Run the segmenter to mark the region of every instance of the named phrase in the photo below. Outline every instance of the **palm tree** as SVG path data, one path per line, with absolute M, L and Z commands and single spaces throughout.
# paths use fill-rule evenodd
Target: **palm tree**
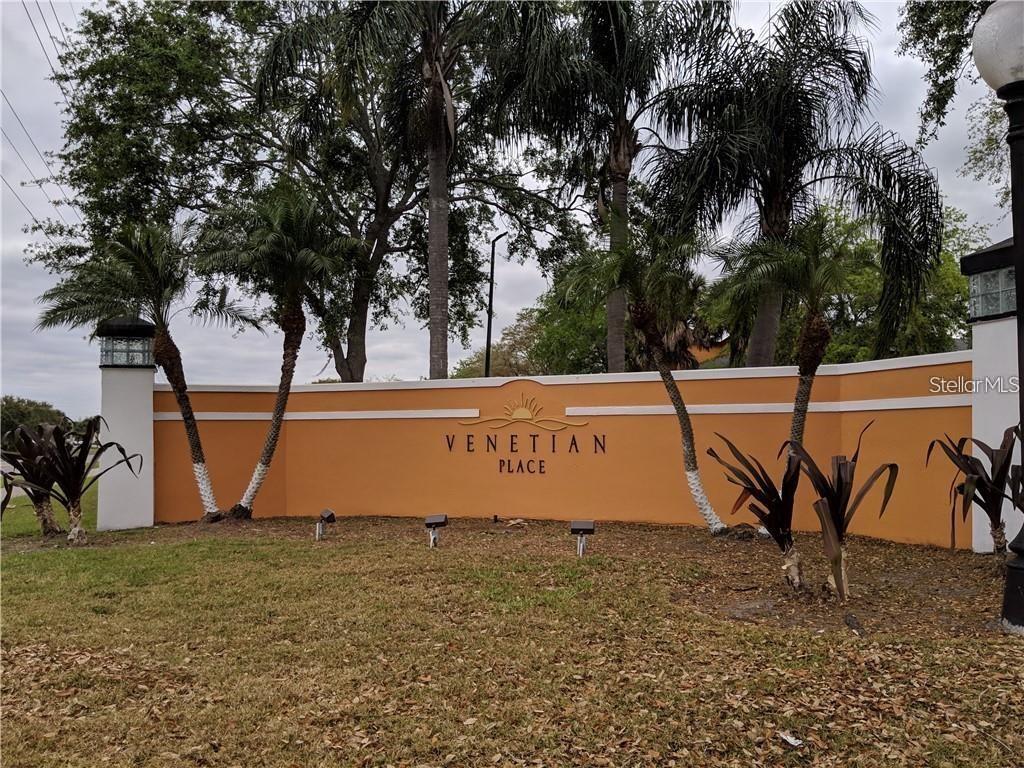
M 172 318 L 188 299 L 194 283 L 192 259 L 188 252 L 192 228 L 189 224 L 176 231 L 159 224 L 132 225 L 102 247 L 100 256 L 71 269 L 70 274 L 39 298 L 45 306 L 38 324 L 39 329 L 62 326 L 96 328 L 100 323 L 122 316 L 138 317 L 155 325 L 153 346 L 154 360 L 163 371 L 175 395 L 188 441 L 197 486 L 205 515 L 217 514 L 217 506 L 205 459 L 198 427 L 191 404 L 180 350 L 173 339 L 170 328 Z M 226 291 L 198 291 L 199 299 L 189 307 L 192 314 L 204 320 L 258 327 L 258 323 L 242 307 L 228 300 Z
M 856 214 L 870 218 L 878 228 L 883 245 L 883 264 L 887 277 L 880 303 L 881 322 L 876 354 L 882 356 L 921 288 L 921 281 L 940 256 L 942 209 L 936 178 L 914 149 L 877 125 L 860 129 L 873 91 L 869 49 L 857 30 L 872 19 L 859 4 L 844 0 L 794 1 L 772 14 L 765 39 L 744 37 L 705 79 L 715 87 L 690 89 L 680 97 L 679 120 L 696 127 L 701 139 L 731 149 L 737 173 L 722 177 L 718 192 L 723 203 L 751 200 L 757 212 L 752 228 L 759 239 L 784 246 L 794 223 L 824 195 L 851 207 Z M 746 350 L 747 366 L 772 365 L 785 291 L 772 284 L 759 293 Z M 689 166 L 665 162 L 659 169 L 658 186 L 668 193 L 687 195 Z
M 610 250 L 621 251 L 628 246 L 630 235 L 630 186 L 643 150 L 683 131 L 685 124 L 667 104 L 679 109 L 679 96 L 708 59 L 718 55 L 728 29 L 730 7 L 725 3 L 688 2 L 677 0 L 655 3 L 626 0 L 606 0 L 575 4 L 573 25 L 559 37 L 557 60 L 545 60 L 534 76 L 545 86 L 529 88 L 524 96 L 536 102 L 525 107 L 528 123 L 569 151 L 565 174 L 575 186 L 596 187 L 598 210 L 608 229 Z M 606 298 L 608 371 L 625 371 L 627 298 L 621 288 L 613 288 Z
M 851 273 L 863 265 L 870 256 L 864 251 L 872 246 L 863 239 L 860 225 L 845 226 L 833 210 L 818 208 L 807 219 L 794 225 L 784 243 L 763 240 L 750 244 L 741 244 L 723 255 L 727 298 L 735 306 L 752 306 L 766 286 L 787 292 L 790 306 L 802 312 L 803 318 L 797 345 L 797 355 L 799 376 L 791 425 L 790 444 L 802 445 L 808 408 L 816 374 L 825 356 L 831 337 L 829 311 L 835 297 L 846 291 Z M 911 278 L 898 273 L 890 277 L 894 280 L 923 278 L 917 274 Z
M 521 69 L 528 38 L 540 38 L 549 28 L 556 9 L 555 3 L 506 2 L 496 3 L 483 0 L 454 0 L 447 2 L 412 0 L 408 2 L 356 2 L 347 7 L 345 25 L 350 32 L 350 59 L 341 62 L 339 77 L 348 77 L 344 69 L 356 65 L 371 72 L 384 60 L 399 73 L 387 98 L 391 124 L 404 126 L 405 138 L 425 160 L 427 180 L 427 254 L 429 293 L 430 379 L 448 377 L 449 298 L 449 257 L 450 164 L 456 148 L 456 133 L 471 119 L 495 121 L 498 117 L 511 118 L 502 108 L 522 82 L 511 74 Z M 516 127 L 506 120 L 504 132 Z
M 307 328 L 303 304 L 308 289 L 331 276 L 343 267 L 346 249 L 360 245 L 337 235 L 333 224 L 313 200 L 287 183 L 282 183 L 271 191 L 249 211 L 240 212 L 240 228 L 245 234 L 240 248 L 230 245 L 238 230 L 231 222 L 219 229 L 211 227 L 204 236 L 210 252 L 203 264 L 207 271 L 231 276 L 256 294 L 267 296 L 270 302 L 269 316 L 283 333 L 281 374 L 273 411 L 263 447 L 250 481 L 239 501 L 228 513 L 232 518 L 251 519 L 254 501 L 269 471 L 279 437 L 301 344 Z
M 678 420 L 683 451 L 686 479 L 694 503 L 714 535 L 727 529 L 713 509 L 701 482 L 692 424 L 684 399 L 672 372 L 670 354 L 684 361 L 684 368 L 697 368 L 697 363 L 688 347 L 684 351 L 681 344 L 671 351 L 668 342 L 682 338 L 692 338 L 698 297 L 704 286 L 704 279 L 695 273 L 693 266 L 701 251 L 696 243 L 669 240 L 645 228 L 639 236 L 634 231 L 626 248 L 590 252 L 581 257 L 569 272 L 564 288 L 566 301 L 577 301 L 585 305 L 596 305 L 613 289 L 622 291 L 633 327 L 660 376 Z

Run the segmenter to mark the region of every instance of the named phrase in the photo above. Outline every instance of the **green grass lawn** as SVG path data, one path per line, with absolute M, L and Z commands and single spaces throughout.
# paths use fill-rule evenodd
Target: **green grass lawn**
M 0 538 L 31 536 L 40 536 L 40 529 L 31 504 L 26 496 L 22 495 L 13 499 L 4 514 L 0 528 Z M 83 501 L 83 525 L 87 532 L 96 531 L 97 507 L 97 486 L 95 485 L 86 492 Z M 65 531 L 69 530 L 68 514 L 62 505 L 54 502 L 54 511 L 58 522 Z
M 702 529 L 603 525 L 582 562 L 564 524 L 534 523 L 518 531 L 481 521 L 452 521 L 438 550 L 428 550 L 421 520 L 342 519 L 316 544 L 310 520 L 259 520 L 244 524 L 170 526 L 135 532 L 94 534 L 83 549 L 39 545 L 25 537 L 5 542 L 2 558 L 3 766 L 510 766 L 514 765 L 841 766 L 1013 766 L 1024 751 L 1023 641 L 995 630 L 1001 587 L 987 557 L 855 539 L 850 560 L 854 599 L 843 608 L 817 594 L 792 596 L 781 586 L 778 552 L 769 542 L 711 539 Z M 813 536 L 801 537 L 811 579 L 819 584 L 826 573 Z M 782 732 L 803 742 L 791 747 Z

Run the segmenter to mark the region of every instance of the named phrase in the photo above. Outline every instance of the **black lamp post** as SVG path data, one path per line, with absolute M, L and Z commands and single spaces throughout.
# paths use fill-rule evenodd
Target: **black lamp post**
M 508 235 L 507 231 L 495 237 L 491 242 L 490 267 L 487 322 L 485 354 L 484 377 L 490 377 L 491 361 L 492 327 L 493 311 L 494 278 L 496 243 L 501 239 Z
M 988 8 L 974 30 L 972 43 L 974 60 L 981 76 L 1003 102 L 1009 121 L 1007 139 L 1010 155 L 1014 282 L 1016 305 L 1019 418 L 1024 419 L 1024 378 L 1021 374 L 1024 369 L 1024 308 L 1021 303 L 1024 292 L 1024 3 L 1019 0 L 999 0 Z M 1009 546 L 1015 556 L 1008 564 L 1002 616 L 1005 626 L 1012 631 L 1024 633 L 1024 524 Z

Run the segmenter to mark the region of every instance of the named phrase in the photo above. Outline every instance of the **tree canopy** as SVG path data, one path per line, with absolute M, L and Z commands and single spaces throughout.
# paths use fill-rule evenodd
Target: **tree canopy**
M 967 280 L 959 271 L 959 258 L 987 244 L 985 227 L 968 224 L 966 215 L 957 209 L 946 207 L 946 233 L 939 266 L 926 280 L 920 299 L 910 311 L 900 331 L 886 342 L 887 355 L 906 356 L 950 351 L 969 345 L 967 314 Z M 843 288 L 832 296 L 824 307 L 832 328 L 832 340 L 824 357 L 824 364 L 858 362 L 875 359 L 875 345 L 880 332 L 877 308 L 882 288 L 882 268 L 879 258 L 879 242 L 865 222 L 840 215 L 836 219 L 836 226 L 842 229 L 852 251 Z M 796 306 L 786 312 L 780 330 L 779 365 L 797 365 L 797 340 L 803 320 L 803 310 Z M 716 310 L 713 303 L 707 306 L 712 318 L 720 318 L 721 306 Z
M 971 41 L 975 25 L 994 0 L 946 0 L 942 2 L 931 0 L 909 0 L 902 6 L 899 30 L 902 36 L 898 52 L 911 55 L 923 61 L 927 67 L 925 77 L 928 88 L 924 103 L 920 109 L 922 140 L 930 139 L 945 122 L 959 83 L 965 77 L 977 79 L 971 59 Z
M 880 126 L 863 125 L 873 87 L 870 50 L 862 31 L 872 20 L 859 3 L 793 1 L 774 12 L 763 36 L 735 27 L 727 5 L 696 2 L 490 3 L 474 0 L 451 3 L 172 3 L 151 1 L 88 7 L 62 55 L 60 81 L 68 96 L 59 178 L 83 214 L 80 225 L 49 221 L 32 258 L 65 277 L 104 260 L 106 244 L 131 227 L 169 228 L 191 218 L 222 253 L 256 253 L 246 245 L 287 221 L 269 222 L 266 202 L 286 186 L 316 212 L 324 243 L 345 243 L 299 290 L 302 314 L 342 381 L 362 381 L 367 367 L 366 331 L 408 321 L 432 325 L 432 368 L 451 338 L 465 343 L 483 315 L 485 242 L 501 228 L 509 230 L 508 258 L 537 264 L 553 287 L 509 329 L 509 368 L 557 373 L 652 367 L 649 345 L 625 322 L 627 285 L 607 282 L 606 306 L 574 307 L 562 302 L 565 274 L 599 252 L 648 248 L 657 269 L 668 241 L 710 244 L 728 213 L 757 210 L 747 234 L 783 242 L 802 214 L 824 201 L 871 230 L 880 271 L 862 276 L 875 290 L 876 339 L 898 339 L 928 296 L 930 275 L 946 270 L 940 256 L 942 209 L 933 173 L 914 149 Z M 940 11 L 915 1 L 904 13 L 905 50 L 933 61 L 936 77 L 947 77 L 985 3 L 954 3 Z M 169 272 L 187 304 L 216 302 L 225 283 L 262 301 L 259 312 L 280 314 L 282 300 L 242 261 L 201 271 L 186 258 Z M 660 333 L 666 362 L 686 366 L 691 346 L 716 337 L 713 315 L 688 311 Z M 878 344 L 874 356 L 942 343 L 929 334 L 935 315 L 918 326 L 916 342 Z M 712 306 L 695 274 L 693 285 L 678 285 L 690 306 Z M 732 317 L 734 341 L 756 335 L 758 312 L 744 324 Z M 622 343 L 595 347 L 603 323 Z M 982 154 L 968 157 L 976 174 L 990 174 Z M 532 338 L 527 363 L 511 352 Z M 997 123 L 988 120 L 984 142 L 993 143 Z

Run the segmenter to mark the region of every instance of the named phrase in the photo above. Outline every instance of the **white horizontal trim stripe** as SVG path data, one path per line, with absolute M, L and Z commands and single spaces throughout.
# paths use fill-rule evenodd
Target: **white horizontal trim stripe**
M 611 383 L 636 383 L 661 381 L 656 371 L 612 374 L 563 375 L 528 377 L 504 377 L 386 382 L 374 382 L 296 385 L 291 388 L 293 393 L 449 389 L 495 388 L 510 384 L 532 382 L 543 385 L 577 385 Z M 973 359 L 971 349 L 953 352 L 844 364 L 820 366 L 817 376 L 830 376 L 969 362 Z M 798 371 L 794 365 L 756 368 L 724 368 L 702 369 L 674 372 L 674 379 L 681 381 L 703 381 L 708 380 L 797 377 Z M 191 392 L 273 393 L 277 391 L 276 385 L 235 385 L 202 384 L 188 386 Z M 155 384 L 154 391 L 172 391 L 168 384 Z
M 480 409 L 432 409 L 430 410 L 397 410 L 312 412 L 298 411 L 289 412 L 284 415 L 284 421 L 327 420 L 356 420 L 478 418 Z M 271 412 L 198 412 L 194 415 L 198 421 L 268 421 L 273 417 Z M 181 421 L 180 412 L 154 412 L 154 421 Z
M 836 402 L 810 403 L 809 412 L 829 411 L 840 412 L 874 411 L 887 410 L 908 410 L 961 407 L 972 407 L 972 396 L 968 394 L 957 394 L 881 399 L 859 400 Z
M 971 407 L 971 394 L 929 396 L 831 402 L 811 402 L 808 412 L 849 412 Z M 379 420 L 479 418 L 480 409 L 430 409 L 426 410 L 317 411 L 295 411 L 284 414 L 285 421 L 325 420 Z M 579 406 L 565 408 L 565 416 L 618 416 L 671 415 L 675 412 L 671 405 L 619 405 L 615 406 Z M 732 403 L 687 405 L 687 411 L 693 415 L 720 414 L 792 413 L 793 403 Z M 198 412 L 194 415 L 198 421 L 269 421 L 273 415 L 269 412 Z M 154 421 L 181 421 L 180 412 L 154 412 Z
M 272 412 L 195 412 L 194 415 L 197 421 L 269 421 L 272 417 Z M 154 412 L 153 417 L 155 421 L 182 421 L 181 412 L 174 411 L 172 412 Z
M 479 409 L 431 409 L 427 410 L 381 410 L 359 411 L 295 412 L 285 414 L 285 420 L 359 420 L 382 419 L 436 419 L 459 418 L 478 418 L 480 414 Z
M 841 402 L 811 402 L 809 412 L 852 412 L 890 410 L 909 410 L 960 407 L 971 407 L 971 395 L 942 395 L 938 396 L 898 398 Z M 792 413 L 793 403 L 729 403 L 725 404 L 704 404 L 688 405 L 687 410 L 691 415 L 731 414 Z M 642 406 L 613 406 L 567 407 L 565 416 L 623 416 L 674 415 L 674 408 L 670 405 L 646 405 Z

